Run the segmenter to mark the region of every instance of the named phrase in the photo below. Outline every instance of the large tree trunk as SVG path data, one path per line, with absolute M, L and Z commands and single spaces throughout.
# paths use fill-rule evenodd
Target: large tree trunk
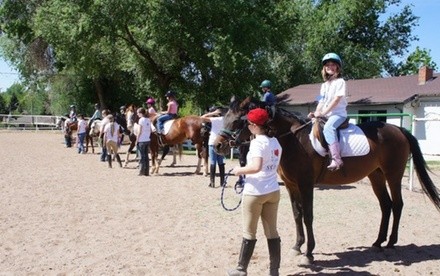
M 107 107 L 105 103 L 104 95 L 104 91 L 101 83 L 99 79 L 100 78 L 96 78 L 93 80 L 97 96 L 98 96 L 98 100 L 101 107 L 101 110 L 104 109 L 108 108 Z

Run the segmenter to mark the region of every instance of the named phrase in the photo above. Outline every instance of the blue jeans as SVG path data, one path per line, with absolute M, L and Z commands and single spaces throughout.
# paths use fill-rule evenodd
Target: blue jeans
M 78 136 L 79 141 L 78 146 L 78 153 L 84 152 L 85 148 L 84 150 L 84 141 L 86 136 L 86 132 L 82 133 L 79 133 Z
M 337 142 L 337 135 L 336 130 L 346 119 L 346 117 L 341 116 L 337 115 L 333 115 L 328 118 L 328 119 L 324 126 L 324 127 L 323 131 L 326 142 L 330 145 L 331 145 L 336 142 Z
M 176 114 L 162 114 L 164 115 L 160 115 L 157 120 L 157 132 L 159 133 L 163 133 L 164 129 L 164 123 L 168 120 L 170 120 L 176 117 Z
M 214 149 L 214 145 L 209 145 L 209 154 L 210 164 L 215 166 L 218 163 L 220 165 L 224 164 L 224 156 L 217 154 Z
M 140 174 L 147 175 L 148 175 L 149 169 L 149 157 L 148 152 L 149 154 L 149 146 L 150 142 L 149 141 L 147 142 L 140 142 L 137 144 L 137 148 L 139 152 L 140 156 Z
M 106 144 L 105 146 L 103 143 L 102 148 L 100 159 L 100 160 L 104 162 L 105 160 L 106 162 L 107 153 Z

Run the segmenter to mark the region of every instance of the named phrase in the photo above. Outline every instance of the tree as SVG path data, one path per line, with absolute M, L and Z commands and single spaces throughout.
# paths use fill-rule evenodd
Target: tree
M 427 66 L 435 70 L 437 69 L 437 66 L 430 55 L 430 50 L 425 49 L 421 49 L 418 47 L 416 47 L 415 51 L 410 54 L 407 58 L 406 61 L 398 64 L 397 69 L 396 75 L 408 75 L 417 74 L 419 70 L 419 68 L 423 66 Z
M 9 112 L 6 102 L 5 98 L 4 98 L 2 93 L 0 93 L 0 114 L 8 114 Z
M 74 99 L 84 103 L 84 107 L 98 100 L 104 106 L 112 106 L 132 100 L 138 103 L 144 101 L 147 96 L 152 96 L 164 102 L 164 93 L 170 89 L 176 90 L 181 106 L 188 102 L 194 102 L 194 108 L 203 108 L 217 102 L 226 103 L 232 94 L 242 96 L 255 94 L 262 79 L 272 79 L 277 91 L 299 84 L 320 81 L 321 57 L 328 52 L 337 52 L 343 58 L 345 75 L 349 78 L 366 78 L 378 76 L 385 72 L 392 75 L 396 72 L 395 58 L 403 55 L 411 41 L 415 39 L 410 33 L 417 21 L 409 6 L 405 6 L 398 12 L 383 21 L 381 17 L 389 7 L 399 4 L 401 0 L 316 0 L 244 1 L 228 0 L 216 1 L 194 0 L 169 1 L 159 0 L 81 0 L 77 1 L 61 0 L 3 0 L 0 7 L 1 28 L 12 40 L 13 47 L 8 48 L 22 70 L 28 72 L 25 76 L 31 86 L 35 83 L 51 83 L 49 100 L 59 93 L 74 93 Z M 67 91 L 53 90 L 64 85 L 52 85 L 65 81 L 69 82 L 75 78 L 75 89 Z M 33 57 L 38 66 L 29 64 L 29 55 Z

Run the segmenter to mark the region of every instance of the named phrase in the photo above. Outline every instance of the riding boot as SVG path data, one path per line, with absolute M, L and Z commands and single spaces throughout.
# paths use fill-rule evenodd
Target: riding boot
M 215 186 L 215 179 L 216 169 L 216 165 L 212 164 L 210 166 L 210 180 L 209 187 L 210 187 L 214 188 Z
M 112 159 L 110 154 L 107 155 L 108 167 L 111 168 L 112 168 Z
M 257 240 L 250 240 L 243 238 L 238 264 L 237 268 L 232 270 L 229 270 L 228 273 L 229 276 L 246 276 L 247 274 L 247 268 L 253 253 L 255 246 Z
M 120 166 L 121 168 L 122 166 L 122 162 L 120 157 L 119 154 L 116 154 L 116 158 Z
M 220 180 L 220 185 L 222 188 L 225 184 L 225 164 L 219 164 L 219 168 Z
M 332 171 L 337 170 L 342 166 L 343 166 L 343 162 L 340 155 L 340 146 L 339 142 L 336 142 L 330 145 L 329 146 L 329 147 L 332 159 L 331 164 L 326 168 Z
M 279 271 L 281 256 L 281 251 L 280 238 L 276 238 L 272 239 L 267 239 L 269 252 L 270 260 L 270 270 L 269 275 L 272 276 L 279 276 Z

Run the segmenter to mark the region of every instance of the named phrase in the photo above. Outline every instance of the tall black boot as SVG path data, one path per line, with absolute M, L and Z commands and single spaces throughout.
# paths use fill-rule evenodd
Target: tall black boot
M 112 159 L 110 154 L 107 155 L 108 167 L 111 168 L 112 168 Z
M 238 264 L 237 268 L 232 270 L 228 271 L 228 275 L 231 276 L 246 276 L 247 274 L 247 268 L 254 250 L 255 246 L 257 240 L 250 240 L 243 238 Z
M 210 180 L 209 187 L 210 187 L 214 188 L 215 186 L 215 179 L 216 169 L 216 165 L 211 164 L 210 167 Z
M 220 185 L 221 187 L 224 186 L 225 182 L 225 164 L 219 164 L 219 168 L 220 180 Z
M 267 239 L 268 246 L 270 258 L 270 270 L 269 275 L 272 276 L 279 276 L 279 271 L 281 256 L 281 249 L 280 238 L 276 238 L 272 239 Z
M 120 157 L 119 154 L 116 154 L 116 158 L 120 166 L 121 168 L 122 166 L 122 162 Z

